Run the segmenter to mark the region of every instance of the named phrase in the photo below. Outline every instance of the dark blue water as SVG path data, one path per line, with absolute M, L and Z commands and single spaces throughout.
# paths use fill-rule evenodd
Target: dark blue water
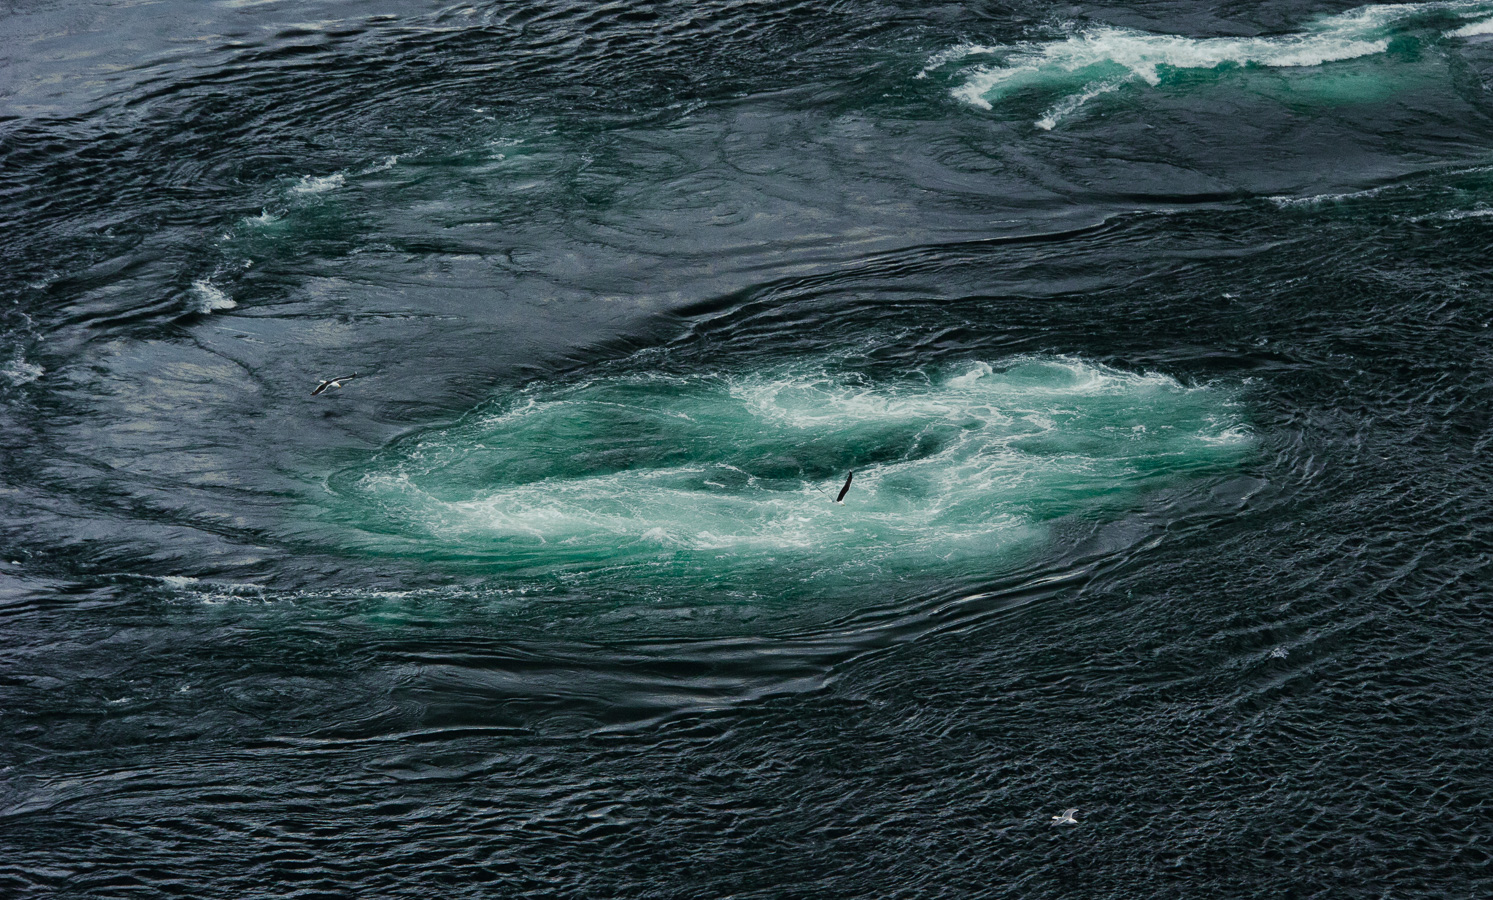
M 715 2 L 493 4 L 12 2 L 0 20 L 0 897 L 1484 897 L 1493 892 L 1493 611 L 1493 1 L 1382 5 Z M 321 379 L 359 376 L 313 397 Z

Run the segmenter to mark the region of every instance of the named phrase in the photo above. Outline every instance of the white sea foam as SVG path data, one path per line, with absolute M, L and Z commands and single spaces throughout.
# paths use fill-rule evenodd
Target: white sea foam
M 1008 55 L 1012 65 L 978 67 L 953 94 L 958 98 L 985 109 L 1009 91 L 1055 82 L 1124 71 L 1130 80 L 1138 80 L 1154 86 L 1161 82 L 1163 68 L 1210 69 L 1229 64 L 1274 67 L 1307 67 L 1380 53 L 1388 48 L 1389 39 L 1356 32 L 1298 35 L 1275 38 L 1190 38 L 1141 32 L 1123 28 L 1099 26 L 1060 41 L 1041 45 L 1018 46 Z M 1114 75 L 1097 79 L 1110 82 Z
M 397 164 L 400 159 L 400 155 L 396 154 L 385 157 L 385 158 L 379 162 L 363 170 L 361 174 L 373 174 L 391 169 Z
M 45 371 L 42 366 L 28 362 L 17 354 L 4 368 L 0 368 L 0 372 L 13 386 L 18 386 L 32 382 L 41 377 Z
M 1235 460 L 1252 439 L 1224 395 L 1158 374 L 1125 372 L 1073 359 L 1047 357 L 978 363 L 924 380 L 882 383 L 806 366 L 746 376 L 598 378 L 558 389 L 535 389 L 502 412 L 469 417 L 455 426 L 415 436 L 365 467 L 335 478 L 335 492 L 370 520 L 365 547 L 499 561 L 506 568 L 554 573 L 618 571 L 631 578 L 702 570 L 748 578 L 760 566 L 802 565 L 840 581 L 978 563 L 1041 537 L 1044 522 L 1073 508 L 1135 493 L 1173 472 L 1196 472 Z M 845 506 L 828 502 L 851 467 L 856 475 Z
M 1449 36 L 1460 37 L 1472 37 L 1482 35 L 1493 35 L 1493 18 L 1475 22 L 1458 29 L 1449 32 Z
M 235 308 L 238 304 L 222 290 L 207 280 L 193 281 L 192 290 L 193 294 L 198 303 L 197 310 L 202 313 L 207 314 L 217 311 Z
M 1035 123 L 1036 127 L 1043 130 L 1051 130 L 1060 122 L 1079 109 L 1089 101 L 1100 95 L 1118 90 L 1125 82 L 1120 79 L 1090 84 L 1085 90 L 1078 94 L 1067 97 L 1050 108 Z
M 1096 97 L 1129 83 L 1160 84 L 1167 70 L 1203 70 L 1223 67 L 1308 68 L 1385 53 L 1393 37 L 1392 26 L 1414 15 L 1433 10 L 1460 16 L 1486 15 L 1493 10 L 1490 0 L 1466 2 L 1370 5 L 1318 20 L 1299 33 L 1265 37 L 1192 38 L 1097 24 L 1048 41 L 1028 41 L 1005 45 L 962 44 L 933 56 L 918 77 L 976 56 L 992 57 L 993 61 L 974 66 L 952 92 L 957 99 L 987 110 L 1013 93 L 1025 90 L 1059 91 L 1069 96 L 1050 108 L 1036 124 L 1046 130 Z M 1493 32 L 1493 19 L 1464 26 L 1450 34 L 1468 36 Z
M 919 79 L 926 79 L 929 74 L 952 63 L 961 61 L 972 56 L 989 55 L 1000 53 L 1008 49 L 1000 46 L 991 46 L 975 44 L 966 42 L 937 53 L 933 55 L 915 77 Z
M 264 590 L 262 586 L 245 583 L 210 581 L 191 576 L 177 575 L 154 576 L 131 573 L 112 573 L 112 577 L 128 580 L 141 579 L 159 584 L 181 598 L 209 605 L 217 605 L 234 600 L 255 599 L 264 601 Z
M 297 194 L 318 194 L 334 190 L 343 186 L 346 180 L 343 173 L 335 173 L 327 176 L 303 176 L 298 183 L 291 188 L 291 192 Z
M 1313 206 L 1344 201 L 1371 198 L 1383 192 L 1386 188 L 1381 186 L 1352 192 L 1330 193 L 1314 195 L 1299 198 L 1280 195 L 1271 196 L 1265 199 L 1283 208 Z

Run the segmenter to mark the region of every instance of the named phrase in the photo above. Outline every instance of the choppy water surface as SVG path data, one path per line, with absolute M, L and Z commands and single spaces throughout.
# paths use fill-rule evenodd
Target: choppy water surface
M 7 896 L 1061 896 L 1483 897 L 1490 892 L 1490 493 L 1493 3 L 1119 5 L 738 2 L 634 4 L 68 2 L 11 5 L 0 20 L 0 776 L 0 894 Z M 1080 825 L 1056 827 L 1050 816 L 1076 805 Z M 312 398 L 321 377 L 360 376 Z

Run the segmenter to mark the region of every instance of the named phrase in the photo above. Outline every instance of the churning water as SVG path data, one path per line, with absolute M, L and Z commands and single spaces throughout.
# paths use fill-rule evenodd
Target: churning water
M 26 897 L 1045 897 L 1487 897 L 1490 878 L 1493 434 L 1493 3 L 1128 5 L 786 0 L 635 3 L 239 2 L 49 0 L 0 11 L 0 896 Z M 358 376 L 312 397 L 322 378 Z
M 1017 358 L 997 372 L 983 361 L 944 373 L 908 372 L 887 384 L 836 374 L 814 361 L 741 376 L 636 374 L 589 377 L 575 384 L 535 389 L 436 431 L 419 431 L 331 479 L 342 507 L 335 533 L 362 551 L 472 564 L 500 578 L 545 581 L 584 577 L 594 591 L 649 585 L 705 603 L 725 599 L 814 603 L 826 591 L 855 597 L 887 581 L 986 577 L 1016 551 L 1029 551 L 1049 523 L 1069 516 L 1113 514 L 1186 477 L 1229 471 L 1241 461 L 1249 439 L 1232 404 L 1217 391 L 1183 387 L 1170 377 L 1113 371 L 1074 360 Z M 848 507 L 831 502 L 846 472 L 856 472 Z

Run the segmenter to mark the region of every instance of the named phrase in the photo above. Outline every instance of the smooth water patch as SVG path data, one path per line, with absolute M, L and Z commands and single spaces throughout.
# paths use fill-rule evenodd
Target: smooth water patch
M 1153 87 L 1205 73 L 1251 69 L 1322 69 L 1312 77 L 1332 82 L 1315 91 L 1311 85 L 1294 89 L 1328 104 L 1378 100 L 1390 90 L 1385 72 L 1355 73 L 1351 76 L 1332 72 L 1328 64 L 1372 57 L 1413 57 L 1416 52 L 1415 29 L 1428 30 L 1433 36 L 1454 38 L 1482 34 L 1483 22 L 1461 25 L 1468 18 L 1484 19 L 1493 12 L 1493 2 L 1466 2 L 1371 5 L 1317 20 L 1301 32 L 1281 36 L 1197 38 L 1102 25 L 1079 29 L 1053 40 L 987 46 L 968 43 L 933 56 L 919 77 L 967 60 L 982 60 L 966 72 L 952 92 L 957 99 L 987 110 L 1020 94 L 1061 95 L 1037 119 L 1038 128 L 1049 129 L 1091 100 L 1127 84 L 1142 83 Z
M 597 377 L 562 386 L 537 386 L 452 426 L 408 437 L 330 479 L 335 518 L 347 549 L 472 568 L 511 578 L 633 590 L 648 583 L 716 596 L 789 596 L 862 590 L 890 581 L 979 577 L 1000 571 L 1042 545 L 1052 521 L 1071 515 L 1113 516 L 1137 503 L 1140 494 L 1237 465 L 1251 442 L 1235 401 L 1219 389 L 1186 386 L 1164 375 L 1129 373 L 1067 358 L 1022 358 L 994 366 L 980 361 L 950 372 L 884 381 L 830 372 L 825 366 L 791 367 L 754 375 L 634 375 Z M 854 482 L 842 505 L 831 500 L 852 469 Z

